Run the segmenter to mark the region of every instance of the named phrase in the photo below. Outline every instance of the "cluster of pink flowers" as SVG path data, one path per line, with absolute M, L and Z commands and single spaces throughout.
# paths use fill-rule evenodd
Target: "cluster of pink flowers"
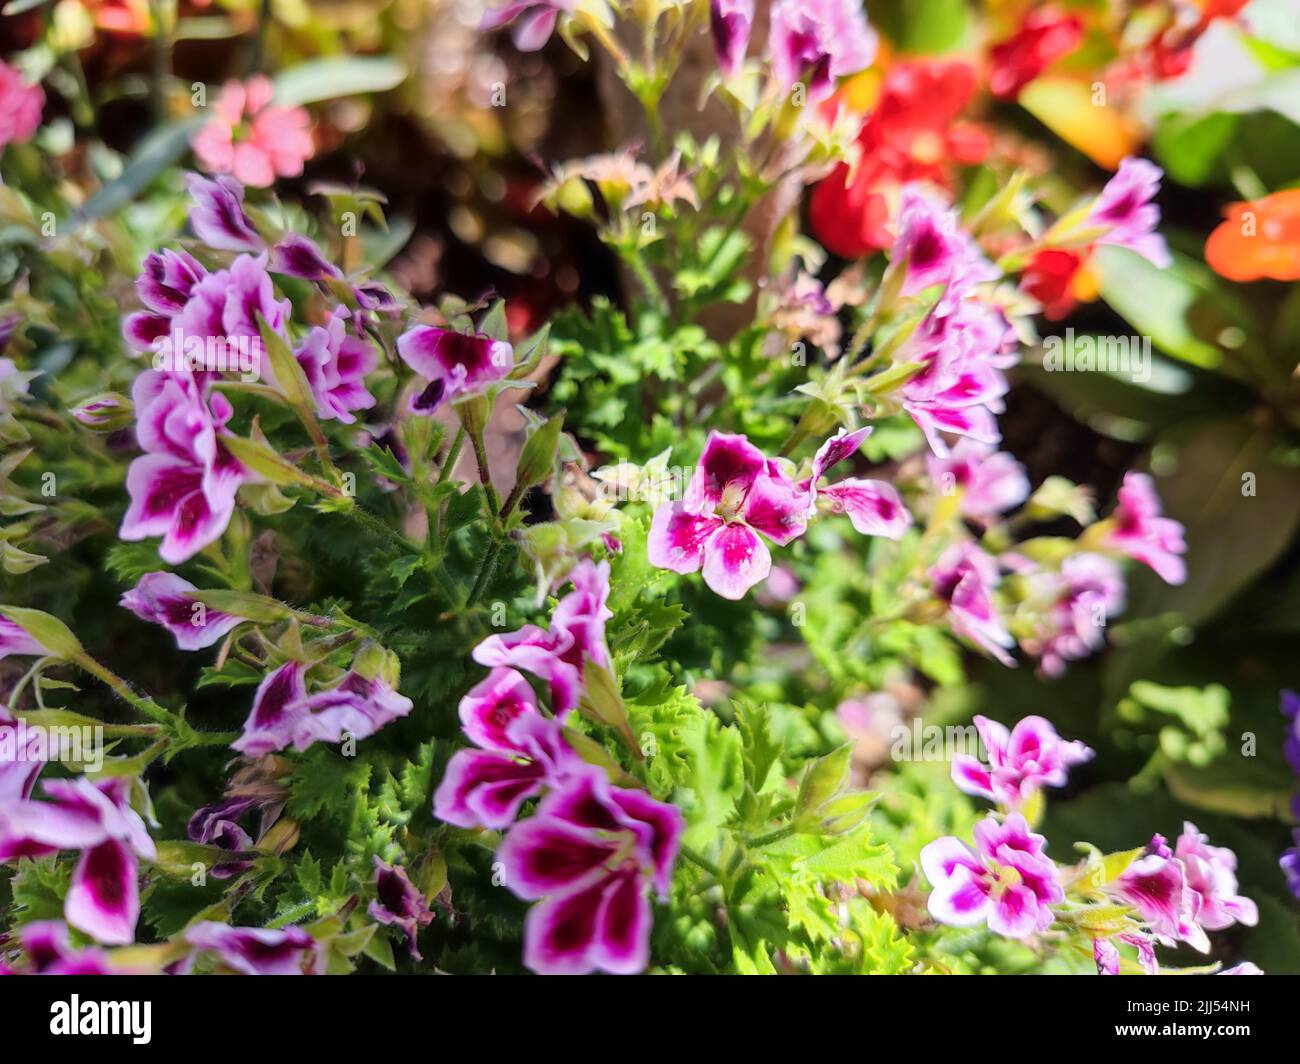
M 639 791 L 611 785 L 604 771 L 583 761 L 565 741 L 561 719 L 579 703 L 585 662 L 609 667 L 603 628 L 607 619 L 608 563 L 583 560 L 572 573 L 573 589 L 558 602 L 548 631 L 532 626 L 484 641 L 474 655 L 492 670 L 461 702 L 459 711 L 465 735 L 476 747 L 455 753 L 434 798 L 434 815 L 455 826 L 507 831 L 498 853 L 506 887 L 522 898 L 536 901 L 525 924 L 524 963 L 535 972 L 551 974 L 577 974 L 598 970 L 619 974 L 639 973 L 649 963 L 650 889 L 666 897 L 683 825 L 680 811 Z M 525 670 L 549 686 L 552 715 L 543 714 L 532 686 L 517 669 Z M 540 799 L 532 815 L 517 821 L 520 810 L 530 799 Z
M 338 272 L 306 238 L 293 234 L 269 250 L 243 209 L 244 188 L 232 178 L 207 179 L 190 174 L 188 186 L 195 202 L 190 221 L 198 237 L 215 249 L 239 252 L 227 267 L 210 272 L 184 250 L 165 250 L 148 255 L 135 285 L 145 309 L 125 317 L 122 334 L 134 352 L 153 352 L 156 369 L 143 371 L 133 387 L 138 443 L 145 454 L 133 461 L 126 482 L 132 501 L 119 534 L 126 540 L 162 536 L 161 557 L 172 564 L 183 562 L 220 537 L 229 523 L 239 487 L 254 478 L 221 444 L 233 409 L 216 387 L 227 369 L 207 363 L 208 352 L 261 351 L 263 327 L 283 336 L 289 330 L 290 300 L 277 298 L 270 268 L 276 265 L 295 276 L 338 276 Z M 323 324 L 310 329 L 295 354 L 310 388 L 317 417 L 352 423 L 355 411 L 375 405 L 363 379 L 378 363 L 373 346 L 351 329 L 353 314 L 340 307 Z M 257 359 L 258 367 L 273 382 L 267 360 Z
M 997 802 L 1004 818 L 991 814 L 974 827 L 974 849 L 954 837 L 939 838 L 922 849 L 920 865 L 933 888 L 927 905 L 938 922 L 963 927 L 985 922 L 996 933 L 1019 939 L 1047 930 L 1056 919 L 1052 906 L 1064 902 L 1066 894 L 1055 865 L 1045 853 L 1045 838 L 1032 832 L 1020 810 L 1041 788 L 1064 786 L 1070 769 L 1091 759 L 1093 751 L 1081 742 L 1062 740 L 1048 720 L 1031 715 L 1010 728 L 976 715 L 974 721 L 989 759 L 986 764 L 967 754 L 952 758 L 952 778 L 961 791 Z M 1188 821 L 1172 849 L 1159 835 L 1103 889 L 1112 900 L 1131 907 L 1142 929 L 1095 940 L 1094 949 L 1099 974 L 1118 974 L 1120 962 L 1117 942 L 1134 947 L 1144 971 L 1158 972 L 1153 945 L 1186 943 L 1205 953 L 1210 949 L 1207 933 L 1237 924 L 1254 925 L 1259 917 L 1255 903 L 1237 894 L 1236 858 L 1230 849 L 1210 845 L 1207 837 Z
M 790 464 L 768 458 L 744 436 L 711 432 L 683 499 L 664 502 L 656 511 L 649 534 L 648 551 L 651 564 L 680 573 L 702 572 L 704 581 L 717 595 L 737 600 L 771 573 L 771 556 L 763 537 L 783 547 L 805 533 L 809 519 L 819 511 L 847 515 L 858 532 L 898 539 L 913 521 L 892 484 L 849 477 L 827 486 L 818 486 L 825 471 L 856 452 L 870 428 L 850 433 L 842 431 L 826 441 L 815 456 L 809 476 L 795 480 Z

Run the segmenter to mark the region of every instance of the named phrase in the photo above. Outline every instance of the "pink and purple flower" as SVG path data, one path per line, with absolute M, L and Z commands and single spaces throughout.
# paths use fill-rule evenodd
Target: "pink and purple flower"
M 1128 472 L 1118 493 L 1118 505 L 1111 519 L 1114 524 L 1106 538 L 1107 545 L 1147 565 L 1168 583 L 1178 585 L 1186 580 L 1186 564 L 1181 556 L 1186 550 L 1183 524 L 1162 515 L 1162 506 L 1151 479 L 1147 474 Z
M 585 558 L 569 572 L 572 590 L 560 599 L 553 612 L 548 631 L 529 624 L 514 632 L 489 636 L 474 648 L 473 657 L 477 663 L 490 667 L 518 668 L 549 683 L 552 713 L 561 718 L 578 705 L 583 685 L 583 672 L 587 659 L 606 669 L 611 663 L 605 637 L 605 624 L 612 614 L 608 607 L 610 565 L 608 561 L 597 563 Z
M 479 333 L 468 334 L 442 327 L 419 325 L 402 334 L 397 341 L 398 352 L 407 365 L 429 383 L 411 401 L 411 411 L 421 415 L 431 415 L 445 402 L 485 391 L 488 386 L 506 377 L 513 367 L 513 347 L 507 342 Z
M 1049 721 L 1039 715 L 1022 718 L 1010 731 L 1000 723 L 977 714 L 973 719 L 988 759 L 987 764 L 968 754 L 954 754 L 951 765 L 951 777 L 958 788 L 968 794 L 986 798 L 1009 810 L 1017 809 L 1032 795 L 1045 786 L 1056 787 L 1065 786 L 1069 769 L 1091 759 L 1095 753 L 1081 741 L 1063 741 Z
M 711 432 L 683 500 L 662 503 L 654 515 L 647 544 L 650 564 L 684 574 L 702 570 L 704 582 L 723 598 L 738 600 L 771 572 L 771 555 L 761 536 L 783 546 L 803 534 L 807 524 L 808 495 L 795 486 L 776 463 L 768 460 L 745 436 Z
M 543 899 L 531 909 L 525 924 L 524 964 L 540 974 L 584 974 L 598 970 L 616 974 L 636 974 L 648 965 L 652 916 L 649 895 L 651 889 L 666 897 L 683 829 L 682 815 L 674 806 L 659 802 L 642 792 L 612 787 L 600 771 L 590 770 L 572 778 L 567 786 L 544 797 L 535 815 L 513 826 L 498 851 L 507 887 L 525 900 Z
M 782 89 L 791 90 L 800 84 L 806 84 L 809 102 L 817 102 L 832 94 L 837 79 L 863 71 L 875 58 L 878 40 L 875 32 L 868 23 L 861 5 L 854 0 L 777 0 L 771 11 L 769 42 L 774 76 Z
M 825 441 L 814 458 L 811 477 L 798 486 L 807 494 L 809 518 L 815 514 L 819 503 L 829 513 L 847 515 L 856 531 L 864 535 L 875 535 L 898 540 L 912 524 L 912 518 L 894 487 L 887 482 L 851 477 L 842 479 L 832 484 L 819 487 L 819 481 L 827 470 L 856 453 L 861 443 L 872 431 L 868 426 L 850 433 L 843 429 Z
M 994 592 L 1000 581 L 997 561 L 971 541 L 965 540 L 948 547 L 929 571 L 935 597 L 947 604 L 949 620 L 954 632 L 968 639 L 1006 665 L 1015 664 L 1006 649 L 1014 645 L 1014 640 L 1007 629 L 994 600 Z
M 575 0 L 517 0 L 501 7 L 492 9 L 485 13 L 479 27 L 482 32 L 498 29 L 512 22 L 516 22 L 512 35 L 512 41 L 519 51 L 538 51 L 546 44 L 554 31 L 559 15 L 573 12 Z
M 319 974 L 323 969 L 323 959 L 318 942 L 303 928 L 294 926 L 278 929 L 233 926 L 212 921 L 203 921 L 192 926 L 184 933 L 184 939 L 193 950 L 175 969 L 176 974 L 187 974 L 193 966 L 196 953 L 207 951 L 213 955 L 219 966 L 243 975 L 290 975 Z
M 308 333 L 295 354 L 310 387 L 318 417 L 327 420 L 338 420 L 345 424 L 353 424 L 356 418 L 352 411 L 374 407 L 375 399 L 366 389 L 364 377 L 377 366 L 378 357 L 372 345 L 351 333 L 347 327 L 350 314 L 347 308 L 337 308 L 323 326 L 315 326 Z
M 920 853 L 920 864 L 932 888 L 928 903 L 930 913 L 938 922 L 956 926 L 971 926 L 985 922 L 993 932 L 1019 940 L 1049 929 L 1055 917 L 1050 906 L 1064 901 L 1065 893 L 1057 879 L 1055 864 L 1044 854 L 1045 838 L 1030 831 L 1024 818 L 1016 812 L 1000 823 L 991 815 L 974 826 L 974 848 L 949 835 L 927 845 Z
M 1120 162 L 1117 172 L 1103 188 L 1091 210 L 1085 224 L 1103 228 L 1107 231 L 1096 242 L 1127 248 L 1144 257 L 1156 267 L 1167 268 L 1172 261 L 1165 239 L 1155 230 L 1160 220 L 1160 210 L 1152 201 L 1158 192 L 1163 174 L 1161 168 L 1145 159 L 1127 157 Z
M 418 961 L 422 959 L 417 943 L 418 930 L 432 922 L 434 916 L 423 895 L 411 882 L 403 867 L 389 864 L 376 855 L 374 859 L 376 898 L 369 903 L 368 914 L 380 924 L 396 927 L 405 934 L 411 956 Z
M 710 0 L 710 28 L 718 64 L 725 75 L 732 77 L 739 71 L 748 47 L 754 18 L 754 0 Z
M 1007 452 L 998 452 L 993 445 L 962 437 L 951 449 L 946 458 L 932 453 L 926 455 L 926 467 L 931 480 L 941 493 L 961 492 L 960 512 L 971 520 L 986 523 L 995 517 L 1014 509 L 1025 501 L 1030 493 L 1030 484 L 1023 465 Z
M 349 671 L 333 685 L 308 694 L 306 687 L 306 666 L 301 662 L 289 661 L 263 679 L 254 697 L 254 704 L 240 738 L 230 745 L 236 750 L 252 758 L 291 746 L 302 752 L 317 741 L 338 744 L 347 738 L 366 739 L 389 723 L 410 713 L 413 703 L 380 678 L 369 678 L 355 671 Z
M 192 651 L 211 647 L 241 623 L 243 618 L 204 606 L 191 596 L 198 590 L 193 584 L 174 574 L 158 571 L 143 575 L 135 587 L 123 595 L 120 604 L 142 620 L 160 625 L 173 635 L 179 649 Z
M 138 859 L 156 860 L 156 849 L 140 816 L 130 805 L 131 779 L 117 776 L 94 783 L 84 777 L 44 781 L 41 787 L 49 802 L 29 798 L 0 805 L 0 860 L 44 856 L 63 850 L 81 850 L 64 903 L 65 917 L 69 925 L 103 943 L 120 946 L 132 942 L 140 910 L 138 882 Z

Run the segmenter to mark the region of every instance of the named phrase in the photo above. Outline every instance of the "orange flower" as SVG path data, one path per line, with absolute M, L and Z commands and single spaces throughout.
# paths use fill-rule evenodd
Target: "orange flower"
M 1227 208 L 1226 219 L 1210 234 L 1205 251 L 1206 262 L 1220 275 L 1233 281 L 1244 282 L 1265 278 L 1283 281 L 1300 281 L 1300 189 L 1291 189 L 1272 194 L 1256 201 L 1232 204 Z

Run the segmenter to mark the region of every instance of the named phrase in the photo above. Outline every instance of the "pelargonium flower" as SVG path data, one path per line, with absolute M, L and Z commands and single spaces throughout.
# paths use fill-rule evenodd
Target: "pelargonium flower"
M 1007 452 L 998 452 L 993 445 L 962 437 L 951 449 L 946 458 L 930 453 L 926 455 L 926 468 L 931 480 L 942 493 L 961 490 L 960 510 L 963 515 L 975 521 L 987 522 L 995 516 L 1013 510 L 1029 497 L 1030 484 L 1023 465 Z
M 187 837 L 192 841 L 230 851 L 246 851 L 252 849 L 254 840 L 237 821 L 246 813 L 265 804 L 260 799 L 251 796 L 229 797 L 217 803 L 198 808 L 187 824 Z M 241 873 L 252 866 L 252 860 L 232 859 L 214 864 L 208 872 L 214 879 L 224 879 Z
M 809 102 L 825 99 L 833 90 L 836 79 L 865 70 L 876 55 L 877 35 L 868 23 L 861 5 L 854 0 L 777 0 L 771 11 L 769 42 L 774 77 L 783 89 L 790 90 L 800 83 L 807 83 Z
M 140 816 L 129 803 L 132 780 L 118 776 L 96 782 L 80 777 L 43 781 L 41 790 L 51 801 L 27 799 L 0 805 L 0 860 L 49 855 L 68 848 L 83 851 L 74 869 L 64 905 L 65 920 L 72 926 L 104 944 L 121 945 L 132 942 L 140 908 L 137 859 L 156 860 L 156 849 Z
M 1097 239 L 1097 243 L 1125 247 L 1148 259 L 1155 267 L 1166 268 L 1173 262 L 1164 239 L 1156 230 L 1160 219 L 1160 209 L 1151 202 L 1159 190 L 1164 171 L 1151 161 L 1127 156 L 1119 165 L 1117 172 L 1103 188 L 1087 217 L 1085 225 L 1105 228 L 1106 232 Z
M 710 0 L 710 27 L 715 51 L 720 69 L 729 77 L 735 75 L 743 62 L 750 38 L 754 16 L 754 0 Z
M 1104 624 L 1123 610 L 1125 603 L 1125 584 L 1118 566 L 1109 558 L 1092 552 L 1081 552 L 1064 559 L 1058 572 L 1039 572 L 1028 575 L 1031 599 L 1043 599 L 1049 603 L 1041 615 L 1039 626 L 1034 633 L 1021 639 L 1021 647 L 1030 655 L 1039 658 L 1042 674 L 1058 677 L 1064 670 L 1066 662 L 1081 659 L 1096 651 L 1104 643 Z
M 893 222 L 898 188 L 915 181 L 946 189 L 952 185 L 954 167 L 980 163 L 988 152 L 992 140 L 981 127 L 958 119 L 979 86 L 975 69 L 965 60 L 926 60 L 899 61 L 886 72 L 878 101 L 863 122 L 856 138 L 860 153 L 856 165 L 841 163 L 813 189 L 809 207 L 810 226 L 818 241 L 831 252 L 852 260 L 889 247 L 893 241 Z
M 311 389 L 317 415 L 325 420 L 338 420 L 346 424 L 354 423 L 357 417 L 350 411 L 373 408 L 376 399 L 365 388 L 364 377 L 377 366 L 378 357 L 372 345 L 351 333 L 347 327 L 350 311 L 344 306 L 333 311 L 324 325 L 313 327 L 304 338 L 295 355 Z
M 0 706 L 0 736 L 10 735 L 9 741 L 4 743 L 4 756 L 0 758 L 0 806 L 29 798 L 39 775 L 44 767 L 45 759 L 51 756 L 49 745 L 38 730 L 24 731 L 19 722 Z M 0 617 L 0 625 L 7 623 Z
M 970 640 L 1006 665 L 1015 664 L 1005 649 L 1014 645 L 1014 639 L 1007 630 L 994 602 L 993 593 L 1000 580 L 997 561 L 971 541 L 965 540 L 949 547 L 929 571 L 935 597 L 948 604 L 949 619 L 954 632 Z
M 296 177 L 302 173 L 304 161 L 314 153 L 309 116 L 304 108 L 273 105 L 274 86 L 266 76 L 256 75 L 242 83 L 233 80 L 226 83 L 212 108 L 212 115 L 193 140 L 193 148 L 202 166 L 209 172 L 232 175 L 246 186 L 268 187 L 279 177 Z
M 898 234 L 890 254 L 890 262 L 906 270 L 901 294 L 910 296 L 936 285 L 946 286 L 939 305 L 945 311 L 970 292 L 975 284 L 996 280 L 1001 274 L 1000 270 L 987 260 L 974 241 L 962 228 L 955 211 L 931 197 L 915 186 L 909 185 L 902 190 L 897 227 Z
M 1064 900 L 1065 892 L 1057 880 L 1055 864 L 1044 854 L 1045 837 L 1031 832 L 1023 816 L 1015 812 L 1001 824 L 991 815 L 974 826 L 974 849 L 950 835 L 925 845 L 920 854 L 921 867 L 933 888 L 927 904 L 931 915 L 941 923 L 957 926 L 970 926 L 986 922 L 991 931 L 1019 940 L 1048 929 L 1055 918 L 1050 906 Z
M 1027 12 L 1020 26 L 1013 35 L 993 46 L 989 52 L 990 69 L 988 75 L 989 90 L 1001 99 L 1013 99 L 1022 88 L 1040 76 L 1049 66 L 1077 49 L 1083 38 L 1083 22 L 1077 15 L 1064 13 L 1049 7 Z
M 397 341 L 398 352 L 404 361 L 429 384 L 411 401 L 411 411 L 421 415 L 431 415 L 446 401 L 453 401 L 462 396 L 483 392 L 489 385 L 506 377 L 513 367 L 513 348 L 509 343 L 480 333 L 466 334 L 448 328 L 419 325 L 402 334 Z
M 128 345 L 137 352 L 154 350 L 158 341 L 171 333 L 173 320 L 184 308 L 197 284 L 207 275 L 207 270 L 186 251 L 164 249 L 147 255 L 135 283 L 136 290 L 146 309 L 126 315 L 123 320 L 122 334 Z
M 1207 930 L 1221 930 L 1235 923 L 1253 927 L 1258 921 L 1258 909 L 1254 902 L 1237 894 L 1236 857 L 1230 848 L 1209 845 L 1207 836 L 1199 831 L 1193 823 L 1185 821 L 1183 832 L 1175 842 L 1174 855 L 1184 865 L 1188 888 L 1199 896 L 1200 902 L 1196 915 L 1197 923 Z
M 17 69 L 0 60 L 0 152 L 9 144 L 23 143 L 30 140 L 39 126 L 45 99 L 43 89 L 38 85 L 29 85 Z
M 1265 974 L 1258 966 L 1251 962 L 1243 962 L 1231 968 L 1221 970 L 1216 974 L 1223 975 L 1239 976 L 1244 975 L 1263 975 Z
M 161 535 L 160 556 L 172 565 L 183 562 L 223 535 L 234 509 L 236 492 L 250 475 L 222 444 L 219 437 L 234 409 L 219 392 L 204 400 L 195 381 L 146 370 L 137 379 L 132 392 L 137 414 L 137 440 L 146 453 L 132 461 L 125 480 L 131 501 L 118 534 L 128 542 Z
M 806 528 L 807 498 L 774 462 L 770 462 L 745 436 L 719 433 L 711 431 L 684 499 L 663 504 L 655 511 L 647 543 L 650 564 L 684 574 L 702 569 L 703 581 L 718 595 L 733 600 L 742 598 L 750 588 L 767 577 L 771 567 L 771 555 L 759 533 L 781 546 L 801 536 Z
M 545 45 L 554 31 L 559 15 L 573 12 L 575 0 L 516 0 L 501 7 L 485 12 L 479 28 L 481 32 L 498 29 L 518 19 L 512 34 L 512 41 L 519 51 L 538 51 Z
M 377 896 L 368 906 L 368 914 L 380 924 L 398 927 L 406 935 L 411 956 L 417 960 L 423 959 L 417 947 L 417 931 L 435 918 L 423 895 L 412 883 L 402 867 L 388 864 L 376 855 L 374 861 L 376 870 L 375 887 Z
M 271 250 L 270 270 L 305 280 L 316 282 L 342 277 L 342 271 L 328 260 L 317 244 L 308 237 L 295 233 L 286 233 Z
M 1043 313 L 1049 320 L 1059 320 L 1069 315 L 1080 302 L 1091 301 L 1097 297 L 1097 279 L 1089 264 L 1091 248 L 1075 249 L 1045 248 L 1035 252 L 1021 272 L 1019 287 L 1027 295 L 1041 305 Z
M 613 614 L 608 608 L 610 566 L 608 560 L 597 563 L 584 558 L 568 573 L 574 589 L 561 598 L 553 611 L 549 631 L 529 624 L 514 632 L 489 636 L 475 647 L 472 654 L 475 661 L 484 666 L 517 668 L 536 676 L 550 684 L 551 710 L 560 719 L 578 704 L 583 684 L 583 669 L 588 658 L 598 666 L 609 669 L 611 662 L 605 638 L 605 623 Z
M 856 453 L 862 441 L 873 429 L 865 427 L 850 433 L 843 429 L 825 441 L 814 458 L 811 477 L 798 486 L 808 496 L 808 516 L 815 514 L 818 502 L 831 513 L 848 515 L 854 528 L 863 535 L 878 535 L 898 540 L 912 523 L 912 519 L 893 485 L 886 482 L 850 477 L 819 488 L 818 482 L 826 471 L 846 458 Z
M 973 720 L 988 758 L 988 765 L 969 754 L 955 754 L 951 763 L 951 776 L 958 788 L 968 794 L 986 798 L 1007 809 L 1015 809 L 1044 786 L 1059 787 L 1066 783 L 1069 769 L 1092 758 L 1095 752 L 1082 742 L 1062 740 L 1049 720 L 1039 716 L 1024 717 L 1010 731 L 998 722 L 976 714 Z
M 456 751 L 434 796 L 434 815 L 458 827 L 501 830 L 514 822 L 524 802 L 559 786 L 588 767 L 564 740 L 562 727 L 555 719 L 545 717 L 528 706 L 506 721 L 479 718 L 473 726 L 467 721 L 465 732 L 484 748 Z M 481 706 L 467 714 L 462 701 L 462 720 L 481 712 Z M 526 687 L 522 678 L 508 670 L 493 670 L 510 674 Z M 485 715 L 490 717 L 500 711 L 499 703 Z
M 60 920 L 28 922 L 19 929 L 18 936 L 26 963 L 21 971 L 9 970 L 0 962 L 0 974 L 20 974 L 54 976 L 81 975 L 101 976 L 125 973 L 112 967 L 107 956 L 102 950 L 93 947 L 80 949 L 73 946 L 67 925 Z
M 648 894 L 652 886 L 661 897 L 667 895 L 684 824 L 681 811 L 642 792 L 613 787 L 600 771 L 590 770 L 573 778 L 563 790 L 554 791 L 542 800 L 535 815 L 513 826 L 496 853 L 504 869 L 506 887 L 523 899 L 544 899 L 530 910 L 524 931 L 524 964 L 539 974 L 585 974 L 597 969 L 614 974 L 635 974 L 647 967 L 652 916 Z
M 262 679 L 255 694 L 253 707 L 240 738 L 231 744 L 233 749 L 253 758 L 291 745 L 300 752 L 318 741 L 338 744 L 346 738 L 365 739 L 394 720 L 408 715 L 414 704 L 381 679 L 371 679 L 351 670 L 333 685 L 308 695 L 305 682 L 306 667 L 302 662 L 290 661 Z
M 1155 853 L 1147 853 L 1130 864 L 1117 878 L 1111 889 L 1117 898 L 1133 907 L 1159 942 L 1171 946 L 1179 942 L 1186 942 L 1202 953 L 1209 952 L 1209 942 L 1204 930 L 1197 921 L 1201 900 L 1199 894 L 1188 887 L 1185 868 L 1181 861 Z
M 194 203 L 189 216 L 191 226 L 196 236 L 212 249 L 258 253 L 265 250 L 266 244 L 243 209 L 245 187 L 234 178 L 222 174 L 210 180 L 196 173 L 187 173 L 185 178 L 187 189 Z
M 120 604 L 143 620 L 161 625 L 175 637 L 178 647 L 183 650 L 197 650 L 212 646 L 242 622 L 243 618 L 203 606 L 190 595 L 198 590 L 193 584 L 171 573 L 157 571 L 142 575 L 135 587 L 123 595 Z
M 0 662 L 9 655 L 43 657 L 50 653 L 47 649 L 29 635 L 25 629 L 0 614 Z
M 212 921 L 202 921 L 187 929 L 183 939 L 196 951 L 212 951 L 220 965 L 244 975 L 287 975 L 320 974 L 323 968 L 323 960 L 317 941 L 303 928 L 292 926 L 281 929 L 238 927 Z M 178 973 L 187 973 L 192 967 L 195 955 L 193 951 L 176 969 Z
M 1115 936 L 1115 939 L 1094 939 L 1094 958 L 1099 975 L 1119 975 L 1121 958 L 1115 942 L 1121 942 L 1133 946 L 1137 952 L 1138 961 L 1146 975 L 1154 975 L 1159 973 L 1159 967 L 1151 940 L 1142 934 L 1131 933 Z
M 983 444 L 995 444 L 1001 439 L 995 416 L 1002 408 L 1002 398 L 1010 387 L 1002 370 L 1015 361 L 1015 353 L 1007 350 L 1010 330 L 1003 314 L 978 300 L 966 299 L 946 309 L 936 306 L 917 327 L 910 341 L 910 359 L 923 367 L 897 390 L 900 403 L 924 434 L 933 453 L 944 458 L 951 453 L 943 433 L 967 437 Z
M 1182 584 L 1186 578 L 1186 565 L 1181 556 L 1186 550 L 1183 524 L 1162 516 L 1162 506 L 1151 479 L 1147 474 L 1128 472 L 1118 493 L 1118 505 L 1112 517 L 1115 526 L 1107 533 L 1105 541 L 1107 545 L 1147 565 L 1169 584 Z

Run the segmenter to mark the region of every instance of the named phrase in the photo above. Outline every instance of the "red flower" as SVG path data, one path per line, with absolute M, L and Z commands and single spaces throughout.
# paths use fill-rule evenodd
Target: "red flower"
M 1083 36 L 1083 22 L 1076 16 L 1063 14 L 1052 9 L 1030 11 L 1015 34 L 991 48 L 989 54 L 990 67 L 988 77 L 990 91 L 996 96 L 1005 99 L 1014 99 L 1023 87 L 1038 77 L 1051 65 L 1077 48 Z
M 1085 261 L 1085 256 L 1077 251 L 1049 249 L 1037 252 L 1022 272 L 1020 288 L 1040 304 L 1047 318 L 1057 320 L 1066 316 L 1078 302 L 1074 289 L 1074 282 Z
M 864 121 L 857 137 L 861 152 L 856 170 L 842 163 L 812 191 L 809 216 L 814 235 L 829 251 L 846 258 L 857 258 L 891 245 L 893 237 L 889 225 L 896 188 L 910 181 L 924 181 L 947 187 L 952 164 L 968 165 L 981 161 L 989 149 L 989 136 L 977 125 L 956 121 L 977 87 L 975 70 L 964 61 L 917 61 L 894 66 L 885 79 L 877 105 Z

